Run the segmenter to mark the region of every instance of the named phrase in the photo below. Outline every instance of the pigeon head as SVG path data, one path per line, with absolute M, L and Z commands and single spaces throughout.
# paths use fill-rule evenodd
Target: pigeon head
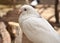
M 20 13 L 20 14 L 25 15 L 33 14 L 37 14 L 36 10 L 31 6 L 29 5 L 24 5 L 19 9 Z

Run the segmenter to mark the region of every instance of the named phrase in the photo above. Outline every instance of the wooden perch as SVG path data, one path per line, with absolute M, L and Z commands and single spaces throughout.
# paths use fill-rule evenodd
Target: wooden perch
M 59 0 L 55 0 L 55 15 L 56 23 L 60 24 L 59 23 L 59 15 L 58 8 Z
M 1 42 L 6 43 L 11 43 L 10 35 L 9 34 L 7 30 L 6 29 L 6 25 L 2 22 L 0 22 L 0 34 L 2 35 L 3 41 Z

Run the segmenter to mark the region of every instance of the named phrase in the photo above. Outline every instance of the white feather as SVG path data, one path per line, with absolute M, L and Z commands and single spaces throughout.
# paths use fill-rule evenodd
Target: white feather
M 38 13 L 36 12 L 34 8 L 28 5 L 25 5 L 21 7 L 22 11 L 22 12 L 19 18 L 19 23 L 21 26 L 22 30 L 29 40 L 33 42 L 34 43 L 60 43 L 60 39 L 59 35 L 54 29 L 44 18 L 40 17 Z M 24 8 L 28 10 L 27 11 L 23 11 Z

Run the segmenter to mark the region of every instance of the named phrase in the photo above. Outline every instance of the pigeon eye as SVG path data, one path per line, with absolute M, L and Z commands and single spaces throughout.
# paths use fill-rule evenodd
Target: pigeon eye
M 24 10 L 25 11 L 27 11 L 26 7 Z

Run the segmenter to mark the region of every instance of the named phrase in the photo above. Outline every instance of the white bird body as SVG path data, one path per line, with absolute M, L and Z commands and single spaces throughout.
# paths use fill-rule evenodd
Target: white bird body
M 37 0 L 33 0 L 31 3 L 32 6 L 36 6 L 38 4 Z
M 33 42 L 34 43 L 60 43 L 60 38 L 58 33 L 57 35 L 57 33 L 54 29 L 44 18 L 40 17 L 38 13 L 35 11 L 33 10 L 35 9 L 30 6 L 30 8 L 29 5 L 26 5 L 21 8 L 22 9 L 23 9 L 27 7 L 27 9 L 30 9 L 28 10 L 30 11 L 27 10 L 27 13 L 26 11 L 24 12 L 23 10 L 19 18 L 19 23 L 22 29 L 22 30 L 29 40 Z M 32 10 L 32 11 L 31 12 L 31 10 Z

